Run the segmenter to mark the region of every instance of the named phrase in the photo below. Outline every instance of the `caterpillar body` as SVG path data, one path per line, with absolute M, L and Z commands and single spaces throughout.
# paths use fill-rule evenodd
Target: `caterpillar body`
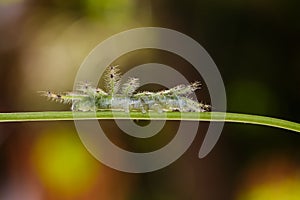
M 145 113 L 149 111 L 162 112 L 172 111 L 187 112 L 201 112 L 210 111 L 211 106 L 206 104 L 199 103 L 188 96 L 200 88 L 200 82 L 195 82 L 189 85 L 179 85 L 169 89 L 156 92 L 151 92 L 147 91 L 139 92 L 135 91 L 139 88 L 139 78 L 130 78 L 121 86 L 121 75 L 118 66 L 111 66 L 106 70 L 105 79 L 106 84 L 105 86 L 105 90 L 93 86 L 89 83 L 79 83 L 77 89 L 74 91 L 55 94 L 49 91 L 41 91 L 42 95 L 47 97 L 52 100 L 64 103 L 72 104 L 71 109 L 73 111 L 83 111 L 118 110 L 127 112 L 134 111 L 138 111 Z

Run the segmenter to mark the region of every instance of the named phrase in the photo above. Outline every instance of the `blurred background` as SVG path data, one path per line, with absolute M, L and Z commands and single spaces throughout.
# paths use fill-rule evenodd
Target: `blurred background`
M 299 1 L 293 0 L 244 0 L 213 0 L 209 1 L 185 0 L 75 0 L 71 1 L 47 0 L 0 0 L 0 112 L 63 110 L 70 110 L 69 106 L 56 104 L 45 100 L 36 93 L 41 90 L 66 91 L 71 89 L 77 71 L 84 58 L 97 44 L 112 35 L 131 28 L 147 26 L 159 26 L 177 30 L 195 39 L 207 50 L 219 68 L 226 87 L 229 112 L 260 114 L 300 122 L 300 78 L 300 22 Z M 208 123 L 202 123 L 194 143 L 182 157 L 169 166 L 158 171 L 144 174 L 128 174 L 111 169 L 100 163 L 89 154 L 80 141 L 73 122 L 33 122 L 29 123 L 0 123 L 0 200 L 31 199 L 100 199 L 113 200 L 164 199 L 247 200 L 284 199 L 295 200 L 300 199 L 300 136 L 291 132 L 267 127 L 236 124 L 225 124 L 221 137 L 214 149 L 208 156 L 201 160 L 197 157 Z M 124 71 L 138 64 L 150 62 L 160 62 L 176 68 L 190 79 L 195 79 L 192 67 L 187 62 L 165 52 L 145 50 L 131 53 L 116 61 Z M 120 132 L 112 121 L 100 122 L 110 130 L 110 138 L 121 146 L 139 151 L 150 151 L 154 144 L 158 148 L 172 139 L 176 122 L 168 123 L 157 137 L 144 141 L 136 140 Z M 200 98 L 209 103 L 209 95 L 204 87 Z

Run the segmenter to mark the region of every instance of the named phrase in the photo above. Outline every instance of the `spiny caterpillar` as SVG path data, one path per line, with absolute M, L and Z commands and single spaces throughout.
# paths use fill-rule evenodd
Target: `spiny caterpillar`
M 179 85 L 169 89 L 156 92 L 142 91 L 144 92 L 135 92 L 139 87 L 139 78 L 129 78 L 125 83 L 121 85 L 121 75 L 118 66 L 111 66 L 106 70 L 105 77 L 105 90 L 100 89 L 93 86 L 89 83 L 79 83 L 77 88 L 75 91 L 56 94 L 49 91 L 42 91 L 42 95 L 47 97 L 52 100 L 59 102 L 72 104 L 71 111 L 87 111 L 110 110 L 119 110 L 127 112 L 134 111 L 140 111 L 143 113 L 152 110 L 160 113 L 169 111 L 190 112 L 204 112 L 210 110 L 211 106 L 196 101 L 189 97 L 192 93 L 200 88 L 200 82 L 195 82 L 189 85 Z

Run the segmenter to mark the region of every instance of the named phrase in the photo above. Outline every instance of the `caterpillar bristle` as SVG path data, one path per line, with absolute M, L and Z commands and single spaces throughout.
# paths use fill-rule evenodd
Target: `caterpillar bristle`
M 72 103 L 72 98 L 69 97 L 61 94 L 50 92 L 52 91 L 39 91 L 39 94 L 40 92 L 42 96 L 46 96 L 48 99 L 48 100 L 57 102 L 62 103 L 68 104 Z

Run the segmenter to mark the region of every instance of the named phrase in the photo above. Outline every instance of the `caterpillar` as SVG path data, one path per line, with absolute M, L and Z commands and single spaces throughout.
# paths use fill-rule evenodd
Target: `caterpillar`
M 118 66 L 110 66 L 106 69 L 105 76 L 105 90 L 93 86 L 91 83 L 85 82 L 78 83 L 75 91 L 59 93 L 53 93 L 49 91 L 41 91 L 42 95 L 47 97 L 52 100 L 62 103 L 71 104 L 71 111 L 90 111 L 113 110 L 128 112 L 133 111 L 139 111 L 143 113 L 150 111 L 160 112 L 158 113 L 175 111 L 184 112 L 203 112 L 210 111 L 211 106 L 194 100 L 188 96 L 199 89 L 201 84 L 197 81 L 188 85 L 181 84 L 169 89 L 156 92 L 145 91 L 137 92 L 137 90 L 140 86 L 138 78 L 129 78 L 125 83 L 121 85 L 122 77 Z

